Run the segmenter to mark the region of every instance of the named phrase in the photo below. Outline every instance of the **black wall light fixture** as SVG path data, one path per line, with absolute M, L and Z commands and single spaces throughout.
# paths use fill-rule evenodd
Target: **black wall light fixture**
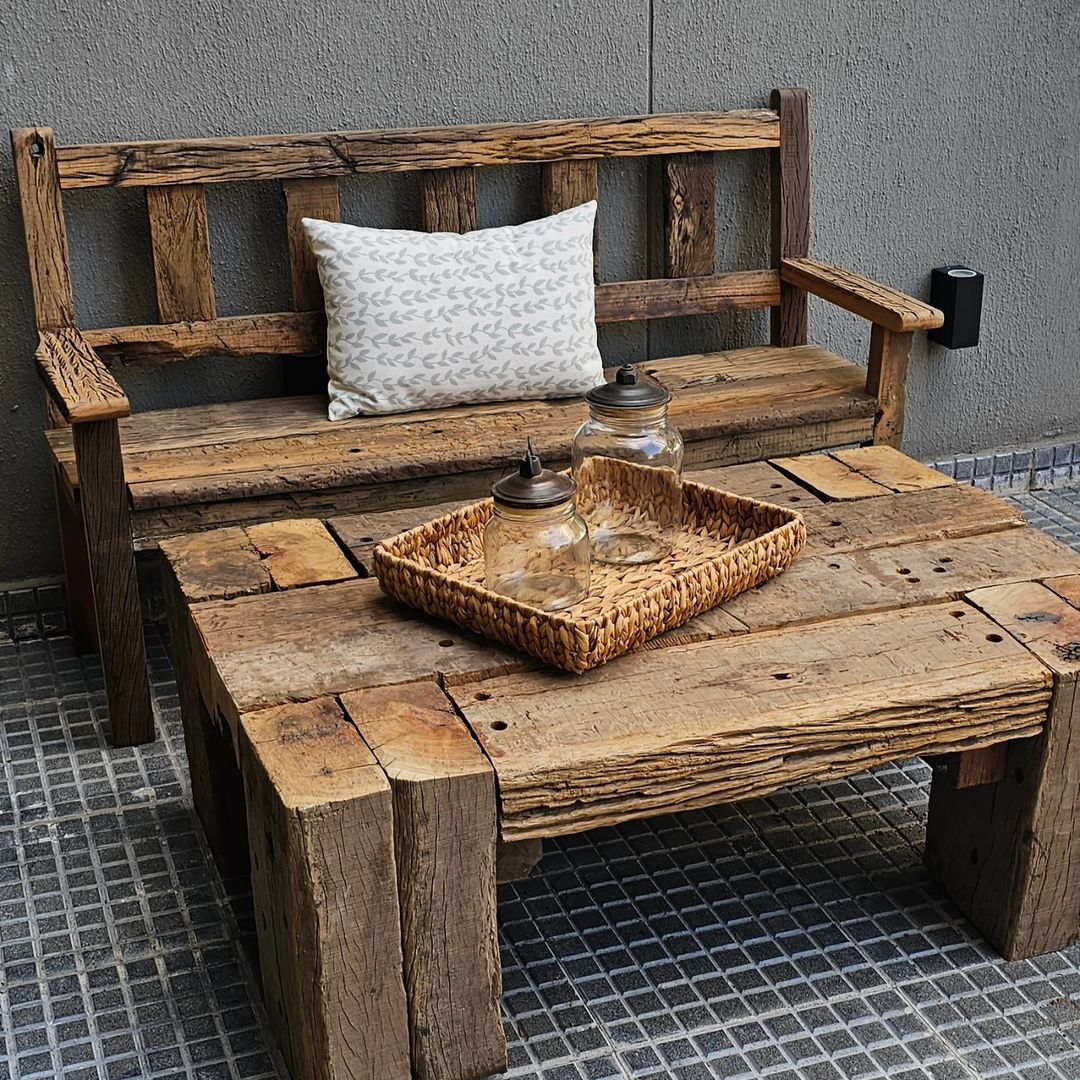
M 959 264 L 932 269 L 931 303 L 945 314 L 943 326 L 928 333 L 929 339 L 950 349 L 968 348 L 978 345 L 983 294 L 984 274 Z

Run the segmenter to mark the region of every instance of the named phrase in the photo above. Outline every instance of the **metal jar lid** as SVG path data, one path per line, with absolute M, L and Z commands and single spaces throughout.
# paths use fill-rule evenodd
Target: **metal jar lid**
M 543 468 L 540 458 L 535 454 L 529 437 L 526 452 L 520 463 L 518 471 L 499 480 L 492 487 L 492 497 L 501 505 L 515 509 L 539 509 L 550 508 L 569 501 L 576 491 L 576 485 L 569 476 Z
M 634 365 L 626 364 L 619 368 L 613 381 L 607 381 L 587 392 L 585 398 L 588 403 L 606 408 L 631 409 L 655 407 L 667 404 L 671 399 L 671 394 L 664 388 L 652 381 L 639 382 L 638 373 Z

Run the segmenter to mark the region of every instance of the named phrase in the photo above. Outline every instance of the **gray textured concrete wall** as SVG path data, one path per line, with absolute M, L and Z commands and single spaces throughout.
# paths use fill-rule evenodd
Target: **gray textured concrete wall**
M 913 4 L 827 0 L 801 6 L 772 0 L 540 0 L 526 5 L 513 0 L 312 0 L 298 7 L 269 0 L 184 0 L 173 4 L 0 0 L 0 98 L 5 125 L 51 123 L 61 142 L 341 128 L 757 105 L 779 84 L 806 84 L 812 93 L 813 253 L 923 294 L 931 266 L 964 259 L 988 273 L 983 345 L 951 354 L 918 341 L 912 367 L 907 449 L 921 456 L 1080 431 L 1080 381 L 1076 379 L 1080 275 L 1080 85 L 1076 65 L 1080 20 L 1074 0 L 917 0 Z M 41 435 L 41 394 L 30 364 L 35 334 L 7 143 L 0 154 L 0 582 L 55 572 L 59 567 L 49 473 Z M 77 308 L 84 326 L 150 319 L 152 311 L 144 215 L 136 192 L 84 193 L 68 200 Z M 211 197 L 216 282 L 222 314 L 279 307 L 286 297 L 280 204 L 267 189 Z M 279 369 L 264 362 L 204 362 L 123 375 L 135 408 L 275 393 Z M 722 163 L 720 266 L 764 259 L 767 240 L 764 154 Z M 629 164 L 611 171 L 602 191 L 602 226 L 608 275 L 629 277 L 645 270 L 645 171 Z M 409 221 L 408 192 L 382 181 L 350 182 L 344 199 L 349 218 L 396 224 Z M 761 317 L 705 321 L 688 332 L 656 326 L 648 347 L 751 343 L 764 331 Z M 484 181 L 492 197 L 487 224 L 536 211 L 535 177 L 523 170 L 517 181 Z M 813 305 L 814 339 L 862 357 L 868 335 L 854 320 Z M 646 346 L 643 332 L 605 335 L 610 356 L 639 355 Z

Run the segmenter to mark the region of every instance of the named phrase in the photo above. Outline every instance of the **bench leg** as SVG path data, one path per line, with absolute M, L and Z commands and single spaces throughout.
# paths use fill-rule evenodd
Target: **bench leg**
M 81 654 L 97 652 L 99 648 L 88 553 L 81 510 L 64 481 L 58 474 L 54 479 L 66 589 L 68 624 L 77 652 Z
M 385 771 L 393 793 L 395 841 L 413 1068 L 417 1080 L 475 1080 L 504 1070 L 507 1062 L 505 1039 L 500 1017 L 501 971 L 496 918 L 496 852 L 497 812 L 494 770 L 438 685 L 427 682 L 344 694 L 341 702 Z
M 1006 959 L 1014 960 L 1060 949 L 1080 939 L 1080 756 L 1075 751 L 1080 739 L 1080 691 L 1076 680 L 1080 664 L 1071 659 L 1080 630 L 1080 613 L 1041 586 L 1026 584 L 988 588 L 971 594 L 978 606 L 1026 643 L 1054 671 L 1052 696 L 1045 730 L 1036 738 L 1009 742 L 1003 777 L 999 782 L 964 788 L 956 786 L 959 761 L 935 772 L 931 792 L 925 861 L 970 921 Z
M 73 440 L 80 481 L 82 512 L 99 643 L 109 709 L 112 743 L 117 746 L 137 745 L 154 739 L 154 724 L 134 558 L 127 490 L 124 480 L 118 425 L 115 420 L 74 423 Z

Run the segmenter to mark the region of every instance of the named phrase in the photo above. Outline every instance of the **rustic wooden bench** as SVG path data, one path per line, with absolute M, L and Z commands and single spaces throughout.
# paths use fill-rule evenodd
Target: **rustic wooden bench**
M 808 548 L 787 573 L 598 670 L 574 677 L 393 604 L 366 575 L 373 543 L 432 512 L 421 508 L 226 528 L 162 541 L 169 615 L 195 802 L 217 860 L 227 874 L 244 873 L 249 853 L 267 1012 L 296 1080 L 465 1080 L 498 1071 L 506 1058 L 499 1009 L 501 982 L 496 931 L 496 875 L 529 867 L 542 840 L 646 816 L 745 799 L 922 755 L 934 759 L 926 861 L 973 924 L 1009 959 L 1060 948 L 1080 937 L 1080 862 L 1076 859 L 1080 762 L 1070 748 L 1080 728 L 1080 556 L 1026 525 L 1017 510 L 994 496 L 961 486 L 884 446 L 705 470 L 692 478 L 801 509 L 808 527 Z
M 113 741 L 128 744 L 153 737 L 133 554 L 181 532 L 308 514 L 320 515 L 478 495 L 515 454 L 524 430 L 552 463 L 563 458 L 584 409 L 576 402 L 514 404 L 333 423 L 327 421 L 324 396 L 322 300 L 315 269 L 299 227 L 301 217 L 339 218 L 339 178 L 356 174 L 419 173 L 419 226 L 431 230 L 465 231 L 477 226 L 476 172 L 482 167 L 539 164 L 543 213 L 554 212 L 597 196 L 599 161 L 653 155 L 662 161 L 665 212 L 663 278 L 597 284 L 596 320 L 608 323 L 771 307 L 771 347 L 651 363 L 653 373 L 676 392 L 675 419 L 687 440 L 689 462 L 715 465 L 861 442 L 899 443 L 903 422 L 905 372 L 912 331 L 940 325 L 940 312 L 903 294 L 809 258 L 809 154 L 806 92 L 789 88 L 773 93 L 772 108 L 728 112 L 444 128 L 59 146 L 48 128 L 15 129 L 12 139 L 40 343 L 36 358 L 50 395 L 48 442 L 53 456 L 73 629 L 81 644 L 102 650 Z M 160 323 L 77 330 L 62 199 L 66 191 L 117 187 L 145 188 Z M 205 185 L 273 181 L 283 190 L 287 227 L 281 252 L 291 267 L 292 311 L 219 318 L 212 275 Z M 291 397 L 130 414 L 129 402 L 115 376 L 117 366 L 252 355 L 287 357 Z M 715 273 L 715 151 L 769 150 L 772 164 L 772 267 Z M 807 292 L 868 318 L 873 325 L 867 370 L 807 343 Z

